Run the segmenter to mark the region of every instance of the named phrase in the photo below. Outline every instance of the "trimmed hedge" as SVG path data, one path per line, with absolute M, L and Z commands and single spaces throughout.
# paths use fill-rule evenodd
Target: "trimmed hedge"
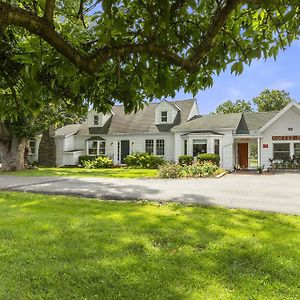
M 165 163 L 165 160 L 162 158 L 153 154 L 145 153 L 132 153 L 125 158 L 124 161 L 127 165 L 127 167 L 131 168 L 152 169 L 157 169 L 157 168 Z
M 216 165 L 219 166 L 220 160 L 220 156 L 218 154 L 210 153 L 202 153 L 204 154 L 200 154 L 197 156 L 197 160 L 201 163 L 206 162 L 211 162 Z
M 187 155 L 183 155 L 181 156 L 180 156 L 178 160 L 179 160 L 179 164 L 182 165 L 190 165 L 192 164 L 194 160 L 193 156 Z

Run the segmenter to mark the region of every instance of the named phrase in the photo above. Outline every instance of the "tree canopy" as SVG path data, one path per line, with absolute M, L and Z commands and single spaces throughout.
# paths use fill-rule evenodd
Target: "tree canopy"
M 289 102 L 294 101 L 290 96 L 288 92 L 283 90 L 270 90 L 266 89 L 261 92 L 258 96 L 253 98 L 252 101 L 240 100 L 233 101 L 229 100 L 219 105 L 216 109 L 215 113 L 222 113 L 226 114 L 231 113 L 240 113 L 256 111 L 260 112 L 275 111 L 279 111 L 285 107 Z
M 241 113 L 254 111 L 253 110 L 251 103 L 245 100 L 242 100 L 240 99 L 233 102 L 230 100 L 226 101 L 222 104 L 220 105 L 216 108 L 216 112 L 217 114 L 221 113 L 225 114 L 232 113 Z
M 56 55 L 49 55 L 44 59 L 39 46 L 43 43 L 35 38 L 26 37 L 17 30 L 9 28 L 0 32 L 0 155 L 2 152 L 2 169 L 20 169 L 24 167 L 24 153 L 26 152 L 27 140 L 51 125 L 73 121 L 77 114 L 82 115 L 86 112 L 87 105 L 79 92 L 75 94 L 71 93 L 70 85 L 74 84 L 80 78 L 75 78 L 70 82 L 60 79 L 55 72 L 56 59 Z
M 259 96 L 253 98 L 253 102 L 256 104 L 258 112 L 269 111 L 279 111 L 285 107 L 289 102 L 293 101 L 294 100 L 290 97 L 289 93 L 283 90 L 271 90 L 265 89 L 267 90 L 262 91 Z
M 7 25 L 25 29 L 27 34 L 47 42 L 43 49 L 44 57 L 54 51 L 63 58 L 55 73 L 68 78 L 86 76 L 72 87 L 73 91 L 88 91 L 86 96 L 97 95 L 91 99 L 95 109 L 103 109 L 117 101 L 124 103 L 126 111 L 131 111 L 142 106 L 145 100 L 175 95 L 176 90 L 183 88 L 187 92 L 197 93 L 201 89 L 205 89 L 213 84 L 212 76 L 221 72 L 230 66 L 233 73 L 238 74 L 242 73 L 244 64 L 249 64 L 255 59 L 275 57 L 280 49 L 284 49 L 299 35 L 300 5 L 298 0 L 265 1 L 251 0 L 169 0 L 162 1 L 147 0 L 32 0 L 0 1 L 0 26 L 5 29 Z

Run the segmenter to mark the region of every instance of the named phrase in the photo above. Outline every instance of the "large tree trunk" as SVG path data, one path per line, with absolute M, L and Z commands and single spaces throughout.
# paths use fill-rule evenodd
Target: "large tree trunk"
M 56 165 L 56 148 L 54 138 L 55 131 L 53 127 L 49 128 L 43 132 L 43 134 L 39 147 L 39 153 L 38 157 L 39 157 L 38 161 L 40 165 L 48 167 L 55 167 Z
M 21 170 L 25 169 L 26 163 L 25 161 L 26 151 L 28 151 L 28 143 L 26 137 L 19 137 L 12 135 L 6 127 L 4 123 L 0 123 L 0 151 L 2 163 L 2 171 L 10 171 Z

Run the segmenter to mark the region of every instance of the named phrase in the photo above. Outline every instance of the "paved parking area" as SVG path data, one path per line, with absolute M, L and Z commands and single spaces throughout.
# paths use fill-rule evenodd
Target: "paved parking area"
M 295 214 L 300 214 L 300 174 L 256 175 L 240 175 L 232 174 L 218 179 L 214 178 L 200 179 L 128 179 L 106 178 L 71 178 L 49 177 L 26 177 L 0 176 L 0 189 L 5 190 L 31 192 L 53 194 L 63 194 L 102 199 L 119 200 L 144 200 L 166 202 L 195 203 L 205 205 L 219 205 L 231 208 L 245 208 L 250 209 Z

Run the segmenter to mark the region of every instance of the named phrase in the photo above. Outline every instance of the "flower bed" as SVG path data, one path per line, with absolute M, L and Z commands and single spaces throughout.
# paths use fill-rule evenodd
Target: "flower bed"
M 221 174 L 226 171 L 220 168 L 215 164 L 209 161 L 206 161 L 201 163 L 197 162 L 190 165 L 183 165 L 171 163 L 168 163 L 164 165 L 159 168 L 159 177 L 162 178 L 196 178 L 211 177 L 215 177 Z

